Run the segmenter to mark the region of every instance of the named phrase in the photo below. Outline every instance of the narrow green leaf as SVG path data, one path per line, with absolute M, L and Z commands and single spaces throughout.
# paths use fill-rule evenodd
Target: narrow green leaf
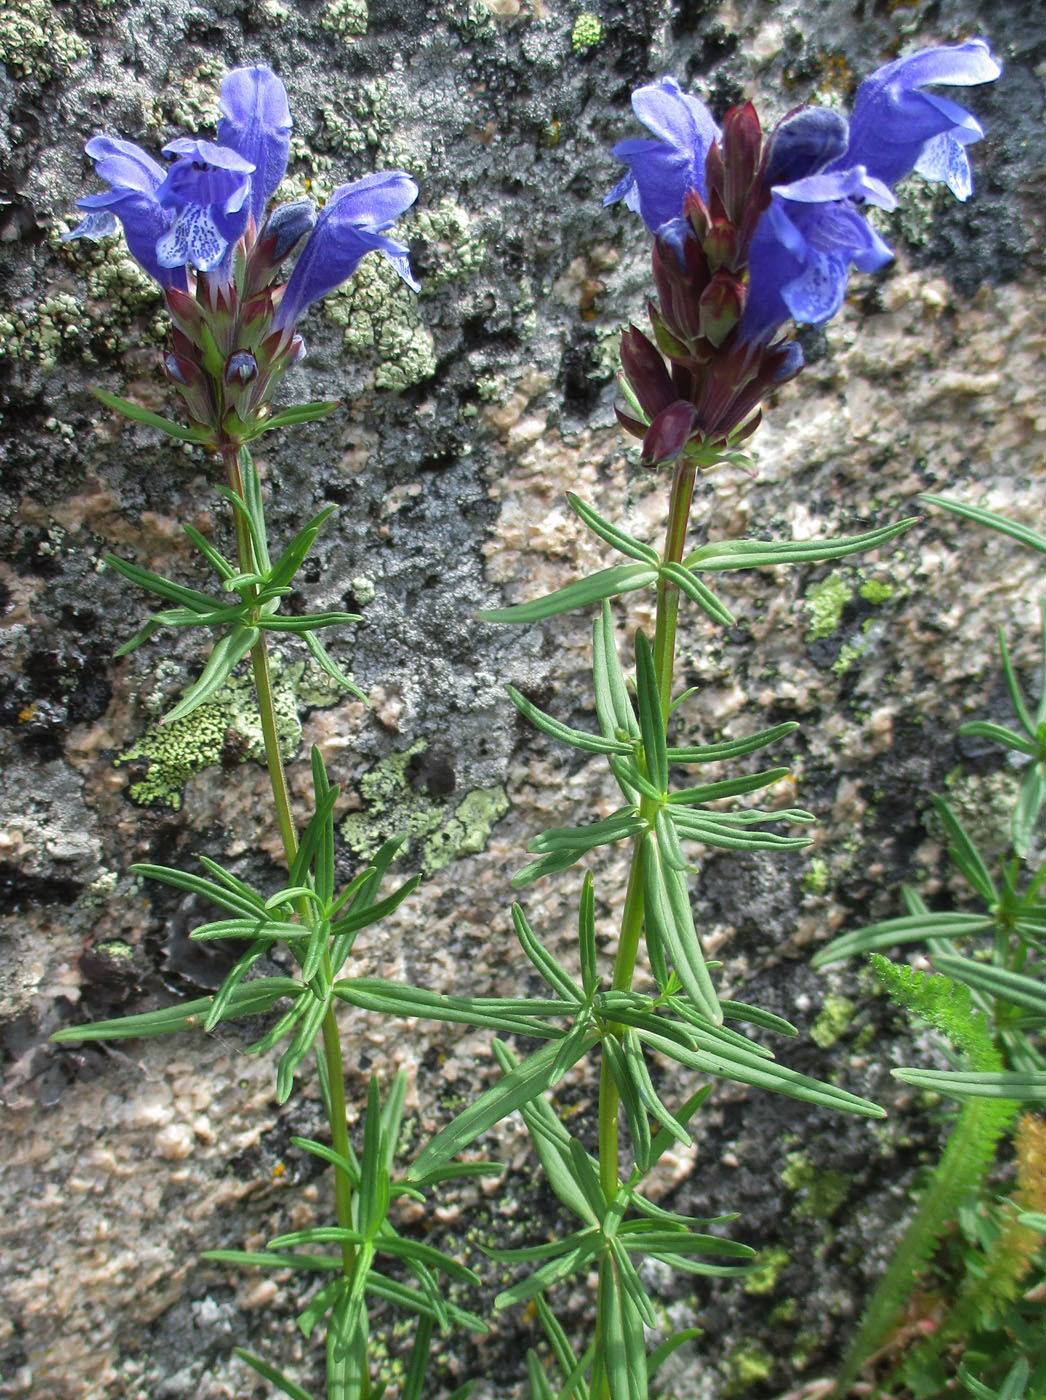
M 303 634 L 303 641 L 321 669 L 345 689 L 369 706 L 369 701 L 367 696 L 344 670 L 338 666 L 314 633 L 310 631 Z
M 476 615 L 487 622 L 526 624 L 586 606 L 592 603 L 648 586 L 657 580 L 657 570 L 644 562 L 627 565 L 618 565 L 598 572 L 532 602 L 509 607 L 480 610 Z
M 381 1104 L 376 1073 L 372 1071 L 368 1091 L 368 1099 L 364 1117 L 364 1137 L 360 1168 L 360 1184 L 357 1202 L 357 1216 L 361 1232 L 370 1238 L 374 1237 L 387 1212 L 389 1201 L 389 1184 L 384 1162 L 384 1146 L 381 1119 Z
M 592 1013 L 591 1002 L 579 1009 L 574 1025 L 559 1042 L 558 1052 L 550 1073 L 548 1085 L 550 1089 L 555 1087 L 566 1073 L 585 1053 L 592 1024 Z
M 282 552 L 277 560 L 267 572 L 267 583 L 278 588 L 290 583 L 297 573 L 324 524 L 336 511 L 337 507 L 332 505 L 324 508 L 309 520 L 305 526 L 296 534 Z
M 957 732 L 962 737 L 978 737 L 988 739 L 1033 758 L 1038 755 L 1038 747 L 1036 743 L 1011 729 L 987 721 L 974 721 L 962 725 Z
M 966 518 L 1008 535 L 1029 546 L 1042 552 L 1046 552 L 1046 538 L 1031 528 L 1017 523 L 999 514 L 931 493 L 922 493 L 919 499 L 929 504 L 936 505 L 958 516 Z
M 553 828 L 542 833 L 532 839 L 528 849 L 535 853 L 553 853 L 561 850 L 575 852 L 577 858 L 596 847 L 626 839 L 647 829 L 647 823 L 641 818 L 627 811 L 621 811 L 610 817 L 583 826 Z
M 551 1187 L 565 1207 L 589 1225 L 595 1225 L 597 1221 L 574 1178 L 569 1146 L 570 1136 L 545 1098 L 539 1094 L 520 1107 L 520 1112 L 531 1135 L 535 1148 Z M 503 1071 L 509 1072 L 518 1065 L 517 1059 L 503 1042 L 494 1040 L 493 1045 L 495 1056 Z
M 423 1317 L 418 1321 L 411 1353 L 411 1357 L 401 1392 L 401 1400 L 421 1400 L 428 1364 L 433 1327 L 432 1319 Z
M 799 1033 L 796 1027 L 783 1018 L 761 1008 L 733 1000 L 720 998 L 720 1004 L 725 1018 L 749 1023 L 790 1037 L 797 1037 Z
M 552 718 L 530 702 L 510 684 L 506 689 L 510 699 L 520 712 L 544 733 L 580 751 L 599 753 L 632 754 L 634 745 L 626 741 L 609 738 L 577 730 Z
M 267 1052 L 294 1028 L 307 1011 L 313 999 L 310 990 L 298 985 L 298 993 L 292 1005 L 274 1025 L 267 1034 L 247 1048 L 247 1054 L 261 1054 Z
M 580 1005 L 584 1000 L 584 996 L 568 973 L 544 947 L 533 932 L 523 909 L 517 902 L 512 905 L 512 917 L 517 938 L 526 956 L 558 995 L 569 1004 Z M 591 877 L 587 876 L 586 881 L 591 885 Z
M 639 796 L 645 796 L 658 803 L 663 802 L 665 794 L 657 788 L 639 772 L 634 758 L 628 760 L 616 755 L 609 755 L 607 762 L 631 807 L 639 806 Z
M 495 1308 L 499 1309 L 528 1301 L 546 1289 L 579 1271 L 601 1247 L 601 1238 L 597 1230 L 592 1230 L 584 1235 L 576 1246 L 568 1252 L 542 1266 L 527 1278 L 498 1294 L 495 1300 Z
M 638 631 L 635 637 L 638 714 L 644 754 L 649 779 L 661 794 L 668 788 L 668 768 L 665 732 L 661 709 L 661 703 L 651 650 L 644 634 Z
M 604 601 L 599 615 L 593 625 L 593 669 L 597 710 L 605 733 L 612 733 L 616 730 L 635 739 L 640 738 L 640 730 L 628 692 L 617 649 L 611 610 L 608 602 Z
M 344 1157 L 327 1144 L 308 1138 L 293 1136 L 290 1142 L 299 1149 L 309 1153 L 328 1163 L 343 1174 L 354 1188 L 359 1184 L 360 1174 L 358 1165 Z M 341 1263 L 340 1258 L 338 1262 L 339 1268 Z
M 1011 827 L 1014 850 L 1021 859 L 1027 859 L 1046 797 L 1046 767 L 1041 761 L 1028 766 L 1020 785 L 1017 802 L 1012 815 Z
M 712 1085 L 705 1085 L 693 1093 L 679 1108 L 675 1116 L 678 1122 L 684 1126 L 689 1123 L 697 1111 L 710 1095 L 712 1091 Z M 663 1127 L 653 1138 L 651 1146 L 651 1166 L 655 1165 L 670 1147 L 675 1139 L 675 1134 Z M 646 1212 L 651 1205 L 635 1192 L 635 1202 L 638 1208 Z
M 228 678 L 237 665 L 256 643 L 260 634 L 258 628 L 237 626 L 215 643 L 208 660 L 196 683 L 188 690 L 179 703 L 164 716 L 162 722 L 168 724 L 184 718 L 218 691 Z
M 299 1271 L 325 1271 L 340 1270 L 344 1264 L 340 1255 L 313 1255 L 283 1254 L 225 1249 L 219 1249 L 201 1252 L 199 1259 L 241 1267 L 258 1267 Z
M 1046 985 L 1040 980 L 999 967 L 956 956 L 938 955 L 931 958 L 932 965 L 946 975 L 994 998 L 998 998 L 1041 1015 L 1046 1015 Z
M 938 1071 L 907 1069 L 893 1069 L 890 1074 L 903 1082 L 961 1100 L 976 1098 L 996 1098 L 1024 1101 L 1046 1102 L 1046 1072 L 984 1072 Z
M 663 806 L 658 808 L 655 818 L 655 833 L 659 850 L 665 866 L 678 872 L 687 870 L 688 862 L 680 844 L 673 821 Z
M 885 1117 L 885 1111 L 869 1101 L 753 1054 L 748 1055 L 725 1043 L 715 1052 L 702 1049 L 690 1052 L 664 1039 L 645 1032 L 639 1032 L 642 1039 L 649 1045 L 681 1063 L 703 1072 L 768 1090 L 791 1098 L 825 1107 L 869 1117 Z
M 656 1092 L 643 1055 L 640 1041 L 632 1030 L 625 1034 L 624 1045 L 625 1058 L 631 1074 L 631 1078 L 641 1102 L 654 1118 L 673 1135 L 676 1140 L 688 1147 L 693 1142 L 686 1129 L 667 1109 Z M 650 1136 L 647 1132 L 647 1149 L 649 1154 Z
M 442 1165 L 499 1121 L 546 1089 L 558 1051 L 557 1045 L 553 1043 L 541 1048 L 481 1095 L 428 1143 L 411 1166 L 408 1180 L 418 1180 Z M 581 1055 L 599 1038 L 595 1032 L 590 1032 L 580 1047 Z
M 509 1034 L 515 1033 L 552 1039 L 561 1039 L 565 1033 L 559 1028 L 546 1025 L 540 1017 L 571 1015 L 577 1003 L 550 1000 L 456 997 L 380 978 L 363 977 L 342 980 L 334 984 L 333 991 L 338 998 L 362 1009 L 386 1015 L 405 1016 L 485 1027 Z
M 147 591 L 177 603 L 198 613 L 207 613 L 224 608 L 223 602 L 195 589 L 180 585 L 157 574 L 126 561 L 113 554 L 106 554 L 103 559 L 105 563 L 124 578 Z
M 622 1231 L 619 1237 L 623 1246 L 630 1251 L 680 1255 L 701 1254 L 742 1259 L 753 1259 L 758 1252 L 750 1246 L 718 1236 L 694 1233 L 684 1229 L 672 1230 L 660 1230 L 648 1228 L 645 1222 L 634 1222 L 640 1227 L 633 1230 Z
M 220 885 L 194 873 L 169 867 L 140 862 L 131 866 L 131 873 L 169 885 L 213 903 L 252 922 L 266 919 L 264 903 L 253 891 L 242 892 L 225 881 Z
M 955 862 L 977 892 L 990 904 L 994 904 L 999 898 L 992 878 L 979 853 L 956 815 L 947 802 L 938 795 L 933 794 L 931 801 L 946 830 L 950 841 L 949 852 Z
M 714 621 L 723 626 L 732 626 L 736 620 L 733 614 L 691 570 L 681 564 L 666 560 L 660 567 L 661 575 L 677 586 L 683 592 Z
M 650 1377 L 655 1376 L 662 1365 L 677 1350 L 683 1345 L 690 1341 L 695 1340 L 703 1334 L 701 1328 L 688 1328 L 672 1335 L 657 1346 L 650 1354 L 647 1360 L 648 1373 Z
M 656 840 L 652 833 L 648 833 L 643 843 L 643 879 L 646 916 L 656 927 L 658 935 L 671 956 L 676 973 L 695 1005 L 714 1025 L 722 1022 L 722 1013 L 702 953 L 694 924 L 685 882 L 678 871 L 664 868 Z
M 684 747 L 669 750 L 669 760 L 673 763 L 699 763 L 725 761 L 744 756 L 768 746 L 793 733 L 801 726 L 796 722 L 785 722 L 741 739 L 726 741 L 709 745 Z
M 811 845 L 811 838 L 781 836 L 776 833 L 742 829 L 740 817 L 749 815 L 751 822 L 789 820 L 785 813 L 728 814 L 697 812 L 684 808 L 672 807 L 672 820 L 679 835 L 699 842 L 705 845 L 729 850 L 752 851 L 772 849 L 785 850 L 803 849 Z
M 241 1347 L 234 1347 L 233 1352 L 236 1356 L 263 1378 L 272 1384 L 291 1400 L 313 1400 L 307 1391 L 276 1368 L 256 1355 Z
M 354 904 L 350 906 L 350 911 L 331 925 L 332 936 L 339 937 L 357 933 L 362 928 L 380 921 L 396 910 L 399 906 L 414 890 L 420 882 L 420 876 L 413 876 L 391 894 L 382 899 L 358 908 Z
M 91 386 L 91 392 L 107 407 L 128 418 L 154 428 L 171 437 L 180 441 L 199 444 L 209 441 L 207 431 L 189 428 L 153 412 L 138 404 L 105 391 L 95 386 Z
M 912 915 L 869 925 L 840 936 L 815 955 L 811 961 L 812 968 L 819 970 L 832 963 L 854 955 L 923 940 L 963 938 L 992 930 L 994 919 L 980 915 L 959 913 L 929 913 Z
M 565 1331 L 549 1306 L 544 1296 L 539 1294 L 535 1299 L 535 1307 L 556 1361 L 565 1378 L 571 1378 L 578 1365 Z M 588 1387 L 576 1379 L 567 1396 L 576 1391 L 577 1400 L 587 1400 Z M 564 1392 L 561 1392 L 557 1400 L 565 1400 Z
M 319 1032 L 330 1003 L 330 993 L 322 998 L 310 997 L 294 1039 L 279 1061 L 277 1076 L 276 1099 L 279 1104 L 286 1102 L 293 1088 L 294 1073 L 304 1058 L 308 1055 Z
M 326 418 L 341 406 L 340 401 L 316 401 L 282 410 L 267 420 L 261 427 L 258 436 L 262 432 Z
M 590 997 L 594 994 L 599 984 L 598 964 L 595 924 L 594 892 L 592 875 L 589 871 L 585 876 L 579 901 L 578 930 L 580 960 L 584 993 Z
M 686 806 L 709 802 L 723 798 L 744 794 L 771 786 L 788 776 L 790 769 L 783 767 L 772 769 L 673 792 L 668 798 L 668 802 L 674 805 Z
M 692 570 L 715 571 L 772 566 L 791 563 L 812 563 L 840 558 L 853 553 L 866 551 L 887 543 L 917 523 L 918 517 L 911 517 L 889 526 L 847 537 L 827 540 L 778 542 L 751 540 L 709 542 L 694 551 L 683 560 L 684 566 Z
M 100 1040 L 125 1039 L 167 1034 L 201 1027 L 214 999 L 206 998 L 157 1010 L 114 1019 L 63 1028 L 52 1035 L 51 1039 L 58 1043 L 77 1043 Z M 297 994 L 301 985 L 291 978 L 276 977 L 254 979 L 236 988 L 230 998 L 226 1019 L 263 1013 L 282 997 Z
M 650 546 L 642 543 L 605 519 L 573 493 L 567 492 L 567 499 L 573 511 L 595 534 L 620 552 L 655 568 L 660 564 L 659 554 Z
M 203 1029 L 209 1032 L 225 1018 L 233 996 L 253 967 L 269 952 L 274 940 L 263 938 L 256 941 L 236 962 L 223 980 L 215 996 L 210 1010 L 204 1020 Z
M 604 1343 L 601 1354 L 597 1349 L 597 1360 L 601 1361 L 611 1400 L 646 1400 L 648 1384 L 646 1370 L 645 1339 L 642 1324 L 634 1305 L 622 1286 L 617 1261 L 605 1255 L 600 1266 L 600 1318 Z M 592 1390 L 598 1394 L 599 1372 L 593 1368 Z
M 183 524 L 183 529 L 186 535 L 196 548 L 208 561 L 223 580 L 228 580 L 235 577 L 236 569 L 193 525 Z
M 632 1066 L 614 1035 L 606 1035 L 601 1042 L 601 1051 L 616 1085 L 625 1114 L 632 1142 L 632 1149 L 636 1169 L 643 1176 L 649 1170 L 651 1135 L 647 1112 L 637 1088 Z
M 646 1326 L 653 1328 L 657 1326 L 657 1315 L 642 1283 L 629 1257 L 624 1241 L 619 1237 L 611 1237 L 609 1241 L 610 1252 L 613 1258 L 621 1285 L 642 1322 Z

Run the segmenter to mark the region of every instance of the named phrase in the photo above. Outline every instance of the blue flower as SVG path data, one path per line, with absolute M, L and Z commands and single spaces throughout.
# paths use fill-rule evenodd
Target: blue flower
M 403 171 L 375 173 L 337 189 L 322 208 L 285 289 L 274 322 L 276 329 L 293 326 L 309 304 L 323 297 L 347 280 L 367 252 L 381 251 L 412 290 L 421 290 L 409 267 L 409 249 L 383 234 L 416 199 L 420 190 L 414 181 Z
M 180 138 L 165 145 L 163 153 L 176 157 L 156 195 L 158 203 L 176 214 L 170 229 L 156 244 L 156 256 L 162 266 L 173 268 L 190 264 L 200 271 L 209 272 L 219 268 L 231 247 L 245 231 L 250 213 L 249 199 L 255 166 L 234 150 L 202 140 Z
M 862 211 L 869 203 L 888 210 L 896 206 L 891 187 L 913 170 L 930 180 L 945 182 L 958 199 L 967 199 L 973 187 L 965 148 L 984 134 L 971 114 L 949 100 L 923 90 L 929 85 L 972 85 L 997 79 L 1001 70 L 984 40 L 974 39 L 959 45 L 925 50 L 882 67 L 860 86 L 850 124 L 838 113 L 813 107 L 784 120 L 771 140 L 762 179 L 768 198 L 752 236 L 748 259 L 749 289 L 739 333 L 744 340 L 767 343 L 788 319 L 817 325 L 830 319 L 843 303 L 850 266 L 873 272 L 891 259 L 892 251 L 866 221 Z M 658 139 L 620 143 L 613 152 L 630 169 L 604 202 L 620 199 L 641 215 L 650 229 L 671 244 L 688 192 L 704 197 L 708 154 L 720 137 L 710 116 L 697 100 L 682 92 L 675 80 L 669 78 L 637 90 L 632 101 L 637 114 Z
M 632 94 L 632 107 L 637 117 L 659 139 L 622 141 L 613 148 L 613 154 L 630 168 L 603 202 L 605 206 L 622 199 L 633 212 L 639 212 L 651 232 L 681 215 L 684 196 L 692 189 L 704 196 L 706 157 L 712 145 L 721 135 L 705 105 L 681 89 L 675 77 L 663 77 L 659 83 L 641 87 Z
M 174 220 L 174 211 L 160 205 L 156 195 L 167 175 L 165 169 L 133 143 L 109 136 L 97 136 L 88 141 L 85 148 L 87 155 L 95 161 L 98 175 L 111 185 L 108 191 L 79 199 L 77 206 L 86 216 L 77 227 L 62 236 L 64 242 L 81 236 L 95 241 L 116 232 L 118 218 L 123 228 L 129 250 L 139 264 L 164 287 L 186 287 L 185 268 L 175 269 L 161 264 L 157 255 L 157 245 L 167 234 Z
M 252 164 L 254 172 L 251 185 L 250 210 L 257 228 L 261 227 L 265 207 L 279 185 L 286 168 L 289 150 L 292 119 L 285 89 L 279 78 L 270 70 L 262 66 L 232 70 L 222 81 L 220 92 L 220 108 L 222 116 L 217 129 L 218 144 L 231 149 Z

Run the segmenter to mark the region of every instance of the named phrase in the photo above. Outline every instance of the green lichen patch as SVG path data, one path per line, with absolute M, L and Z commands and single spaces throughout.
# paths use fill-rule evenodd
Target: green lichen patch
M 812 624 L 807 636 L 808 641 L 823 640 L 833 635 L 839 626 L 845 606 L 853 598 L 853 588 L 839 571 L 833 571 L 826 577 L 808 588 L 805 595 L 804 601 L 810 615 Z
M 884 581 L 869 579 L 862 583 L 858 591 L 861 598 L 874 605 L 882 604 L 894 596 L 896 590 L 895 585 Z
M 789 1190 L 800 1194 L 791 1214 L 796 1218 L 823 1221 L 830 1220 L 841 1208 L 849 1196 L 852 1180 L 850 1176 L 832 1169 L 818 1171 L 803 1151 L 787 1153 L 785 1169 L 782 1173 L 782 1184 Z
M 367 0 L 330 0 L 322 12 L 321 27 L 345 42 L 367 33 L 369 21 Z
M 116 765 L 147 764 L 145 776 L 130 784 L 129 797 L 138 804 L 180 808 L 184 787 L 190 778 L 209 767 L 225 766 L 264 756 L 264 739 L 250 675 L 234 675 L 211 700 L 203 704 L 184 719 L 164 724 L 152 723 L 141 738 L 117 757 Z M 344 693 L 338 685 L 310 662 L 285 663 L 278 655 L 270 658 L 280 751 L 286 759 L 295 753 L 301 738 L 300 705 L 323 709 L 336 703 Z
M 825 999 L 821 1010 L 810 1032 L 811 1038 L 820 1048 L 827 1048 L 835 1043 L 849 1028 L 857 1011 L 857 1004 L 845 996 L 828 994 Z
M 335 324 L 344 327 L 344 347 L 353 359 L 370 360 L 374 365 L 374 384 L 379 389 L 401 391 L 425 380 L 435 374 L 436 358 L 433 336 L 419 315 L 416 298 L 384 258 L 367 256 L 350 283 L 324 301 L 324 315 Z
M 407 774 L 412 760 L 426 750 L 425 742 L 419 739 L 407 750 L 390 755 L 360 779 L 359 790 L 367 809 L 349 814 L 342 823 L 341 832 L 348 845 L 361 860 L 368 860 L 384 841 L 402 833 L 420 845 L 422 867 L 428 874 L 438 871 L 460 856 L 478 853 L 484 849 L 494 826 L 510 807 L 505 789 L 501 786 L 469 792 L 455 807 L 413 790 Z
M 1019 790 L 1019 778 L 1011 772 L 1001 771 L 985 774 L 970 773 L 957 766 L 945 778 L 943 795 L 982 855 L 989 861 L 1003 852 L 1009 844 L 1011 818 Z M 935 810 L 929 807 L 923 815 L 923 823 L 929 833 L 944 844 L 947 840 L 945 830 Z
M 743 1285 L 744 1291 L 749 1294 L 759 1296 L 771 1293 L 776 1287 L 781 1273 L 789 1261 L 789 1256 L 786 1250 L 778 1246 L 761 1251 L 754 1266 L 746 1276 Z
M 602 22 L 598 16 L 588 11 L 583 11 L 576 17 L 571 36 L 571 46 L 574 53 L 579 55 L 586 53 L 600 43 L 604 34 Z
M 821 897 L 827 893 L 831 882 L 828 862 L 823 857 L 815 856 L 810 860 L 802 878 L 802 888 L 805 893 Z
M 419 210 L 412 223 L 412 237 L 434 244 L 433 268 L 426 274 L 423 284 L 423 294 L 431 292 L 480 268 L 486 256 L 486 244 L 473 227 L 470 214 L 450 197 L 441 200 L 435 208 Z
M 31 77 L 40 82 L 67 75 L 74 63 L 89 53 L 89 44 L 62 25 L 56 12 L 57 7 L 48 0 L 0 0 L 0 61 L 13 78 Z
M 758 1342 L 746 1341 L 734 1348 L 725 1358 L 724 1367 L 727 1379 L 725 1390 L 726 1397 L 741 1396 L 754 1387 L 768 1381 L 773 1368 L 773 1358 Z

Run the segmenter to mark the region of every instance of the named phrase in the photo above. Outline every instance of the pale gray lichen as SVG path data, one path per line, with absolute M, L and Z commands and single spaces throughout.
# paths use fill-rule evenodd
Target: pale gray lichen
M 321 27 L 344 41 L 350 40 L 367 32 L 369 21 L 367 0 L 329 0 L 321 16 Z
M 428 874 L 438 871 L 460 856 L 479 853 L 485 848 L 493 828 L 510 807 L 506 791 L 501 785 L 468 793 L 455 807 L 413 790 L 407 774 L 411 761 L 425 751 L 426 743 L 419 739 L 408 750 L 391 754 L 361 778 L 358 789 L 367 809 L 349 814 L 341 824 L 341 834 L 360 860 L 368 860 L 383 842 L 400 834 L 421 845 L 421 865 Z
M 30 77 L 42 82 L 67 74 L 74 63 L 89 53 L 89 44 L 61 24 L 56 14 L 54 5 L 47 0 L 0 0 L 0 61 L 14 78 Z
M 350 282 L 326 299 L 323 311 L 329 321 L 344 328 L 343 346 L 353 357 L 374 363 L 374 384 L 379 389 L 400 391 L 431 377 L 437 367 L 433 336 L 419 315 L 416 298 L 385 259 L 367 256 Z
M 216 695 L 185 718 L 166 723 L 153 722 L 143 735 L 116 759 L 117 765 L 146 762 L 146 775 L 130 785 L 129 794 L 140 805 L 165 805 L 177 810 L 181 807 L 183 789 L 190 778 L 210 766 L 264 757 L 264 740 L 251 677 L 245 674 L 232 676 Z M 339 685 L 310 661 L 287 663 L 277 653 L 270 658 L 279 745 L 284 758 L 292 757 L 301 740 L 300 705 L 323 709 L 337 703 L 344 693 Z M 142 698 L 148 709 L 165 703 L 159 692 Z
M 487 249 L 484 240 L 474 231 L 470 214 L 450 197 L 445 197 L 435 208 L 419 210 L 413 220 L 412 234 L 433 244 L 436 254 L 432 268 L 425 276 L 422 290 L 423 294 L 434 291 L 451 281 L 476 271 L 485 260 Z

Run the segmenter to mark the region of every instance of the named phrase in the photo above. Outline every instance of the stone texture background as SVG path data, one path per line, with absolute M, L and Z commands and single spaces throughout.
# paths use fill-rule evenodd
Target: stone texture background
M 415 835 L 403 868 L 427 873 L 399 920 L 359 946 L 360 968 L 480 994 L 529 986 L 510 933 L 508 878 L 541 825 L 604 813 L 615 801 L 599 763 L 574 763 L 519 722 L 502 695 L 511 681 L 563 718 L 591 723 L 585 617 L 509 631 L 474 621 L 476 606 L 535 596 L 607 561 L 565 508 L 568 487 L 654 542 L 664 521 L 664 481 L 641 472 L 612 420 L 617 333 L 648 294 L 647 238 L 634 218 L 599 206 L 617 172 L 607 147 L 635 130 L 627 99 L 638 81 L 673 71 L 721 112 L 743 94 L 756 97 L 767 122 L 807 98 L 846 103 L 860 77 L 904 47 L 987 34 L 1007 68 L 996 88 L 972 96 L 989 138 L 975 149 L 976 199 L 960 208 L 913 182 L 888 225 L 898 262 L 876 279 L 855 278 L 846 311 L 823 333 L 806 336 L 809 370 L 772 405 L 755 443 L 759 480 L 723 474 L 699 488 L 695 533 L 809 536 L 866 528 L 913 512 L 919 490 L 946 490 L 1042 527 L 1046 24 L 1023 2 L 604 0 L 594 47 L 571 45 L 579 6 L 544 0 L 215 0 L 5 0 L 0 12 L 0 388 L 3 482 L 0 504 L 0 1015 L 4 1052 L 2 1395 L 62 1400 L 261 1394 L 230 1348 L 245 1341 L 319 1387 L 315 1349 L 303 1345 L 281 1284 L 198 1264 L 198 1251 L 327 1218 L 329 1187 L 287 1140 L 321 1130 L 311 1087 L 277 1110 L 270 1064 L 245 1058 L 246 1032 L 55 1053 L 45 1042 L 58 1025 L 205 993 L 223 973 L 185 938 L 201 912 L 126 873 L 135 858 L 189 865 L 195 852 L 231 856 L 241 874 L 278 878 L 249 706 L 233 691 L 192 730 L 159 738 L 154 721 L 200 658 L 191 640 L 163 638 L 118 664 L 111 656 L 145 609 L 99 561 L 112 547 L 150 566 L 194 578 L 179 521 L 225 536 L 211 463 L 98 410 L 92 383 L 161 406 L 159 301 L 120 249 L 57 242 L 90 178 L 82 143 L 103 128 L 153 146 L 214 121 L 217 79 L 230 66 L 265 61 L 286 80 L 297 127 L 288 190 L 320 190 L 393 164 L 415 172 L 423 192 L 406 230 L 425 289 L 417 303 L 372 260 L 305 328 L 310 350 L 285 398 L 341 397 L 342 413 L 260 447 L 277 539 L 326 501 L 341 506 L 307 581 L 310 606 L 358 606 L 366 620 L 335 648 L 373 701 L 369 710 L 324 690 L 288 649 L 280 677 L 288 752 L 319 742 L 342 793 L 345 870 L 363 853 L 370 824 Z M 660 1187 L 678 1210 L 742 1212 L 734 1230 L 768 1252 L 756 1287 L 650 1277 L 672 1321 L 706 1328 L 701 1353 L 683 1352 L 663 1391 L 676 1397 L 772 1393 L 830 1371 L 937 1131 L 887 1072 L 927 1056 L 854 968 L 813 977 L 807 955 L 836 930 L 898 912 L 898 881 L 956 899 L 926 807 L 930 791 L 949 789 L 991 840 L 1015 777 L 996 752 L 952 738 L 963 717 L 1006 714 L 994 629 L 1004 623 L 1032 674 L 1037 562 L 1014 545 L 932 515 L 883 553 L 840 566 L 728 576 L 720 590 L 740 620 L 727 634 L 687 613 L 680 667 L 700 690 L 685 710 L 685 733 L 707 738 L 796 717 L 803 728 L 788 747 L 797 798 L 822 818 L 811 858 L 771 862 L 711 855 L 693 889 L 699 920 L 735 994 L 790 1015 L 805 1032 L 787 1061 L 881 1099 L 892 1117 L 875 1128 L 723 1084 L 702 1119 L 695 1151 L 672 1158 Z M 344 1016 L 352 1096 L 358 1104 L 371 1066 L 411 1074 L 410 1151 L 494 1072 L 483 1036 Z M 564 1227 L 512 1120 L 488 1144 L 507 1178 L 443 1198 L 429 1236 L 466 1251 L 492 1297 L 501 1278 L 475 1242 L 525 1243 Z M 488 1340 L 443 1340 L 431 1394 L 481 1374 L 480 1398 L 518 1396 L 534 1320 L 515 1310 Z M 534 927 L 569 958 L 577 871 L 527 892 Z M 619 857 L 594 860 L 602 932 L 609 938 L 624 884 Z M 583 1135 L 594 1126 L 593 1083 L 574 1077 L 559 1092 Z M 569 1328 L 583 1328 L 588 1300 L 570 1289 L 557 1300 Z M 620 625 L 649 617 L 634 596 Z M 390 1368 L 404 1342 L 389 1330 Z

